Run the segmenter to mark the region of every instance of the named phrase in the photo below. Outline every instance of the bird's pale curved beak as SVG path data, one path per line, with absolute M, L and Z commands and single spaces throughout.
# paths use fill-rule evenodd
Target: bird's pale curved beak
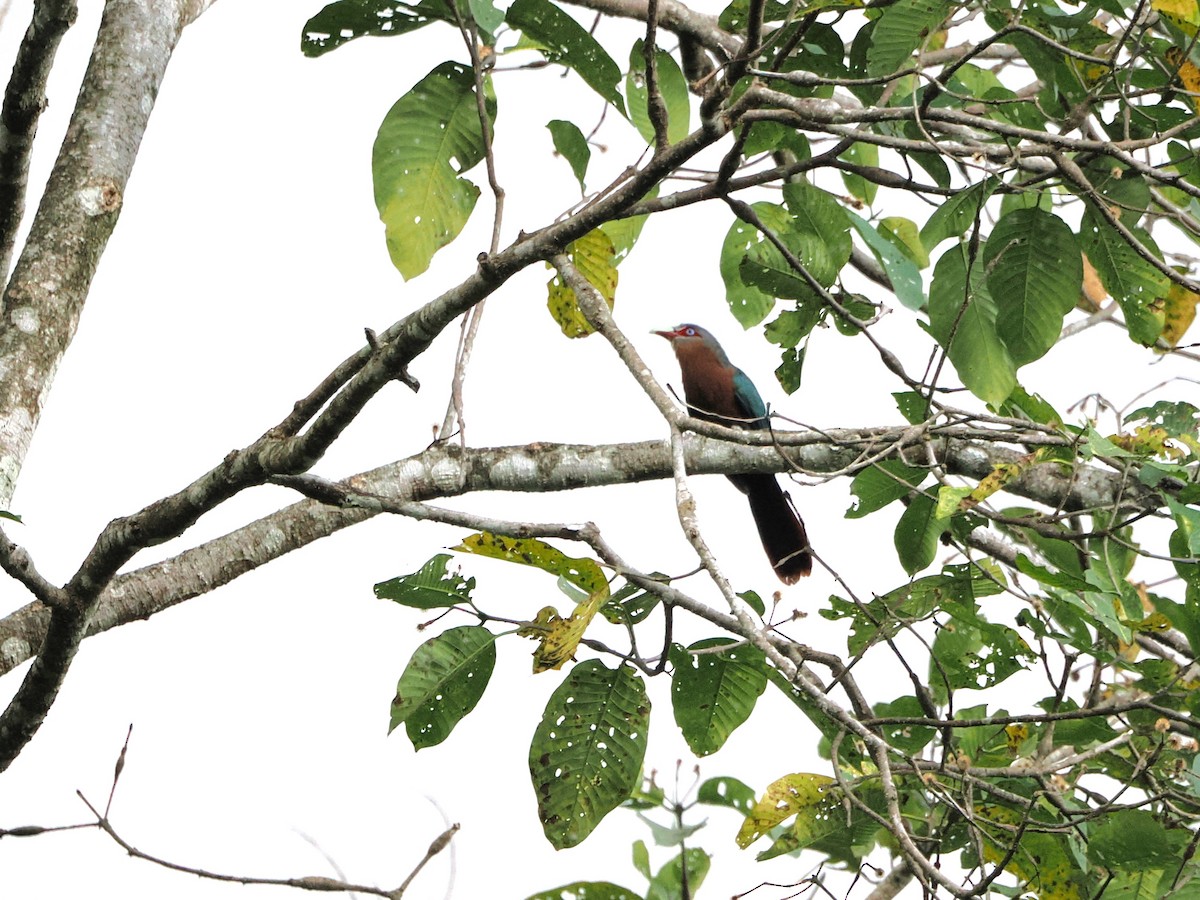
M 674 331 L 668 331 L 652 330 L 651 333 L 659 336 L 669 340 L 673 339 L 677 333 Z

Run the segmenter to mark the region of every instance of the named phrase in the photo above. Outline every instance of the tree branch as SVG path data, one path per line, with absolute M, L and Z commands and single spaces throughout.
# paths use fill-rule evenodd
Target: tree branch
M 30 23 L 19 48 L 0 112 L 0 280 L 7 280 L 17 232 L 24 213 L 29 161 L 40 115 L 47 105 L 45 89 L 61 38 L 74 23 L 77 15 L 76 0 L 41 0 L 35 4 Z
M 422 501 L 486 491 L 545 492 L 672 478 L 671 451 L 667 440 L 610 445 L 539 444 L 477 449 L 438 444 L 416 455 L 345 479 L 351 489 L 401 500 Z M 166 560 L 116 577 L 104 590 L 84 634 L 90 636 L 152 615 L 205 593 L 292 551 L 376 515 L 378 511 L 359 508 L 339 509 L 306 499 Z M 778 445 L 789 449 L 785 458 L 774 446 L 749 444 L 772 436 L 734 431 L 738 443 L 694 435 L 684 437 L 687 468 L 690 475 L 793 471 L 797 465 L 809 472 L 851 471 L 865 459 L 875 459 L 874 448 L 890 447 L 890 458 L 916 458 L 912 448 L 921 444 L 908 428 L 879 428 L 827 432 L 773 432 Z M 1095 467 L 1079 468 L 1073 475 L 1054 462 L 1029 468 L 1005 490 L 1052 508 L 1093 509 L 1120 502 L 1142 507 L 1159 504 L 1158 496 L 1121 474 Z M 1023 452 L 989 441 L 984 431 L 957 429 L 929 446 L 949 472 L 977 480 L 989 475 L 995 466 L 1023 458 Z M 31 657 L 46 636 L 51 612 L 37 601 L 0 619 L 0 675 Z

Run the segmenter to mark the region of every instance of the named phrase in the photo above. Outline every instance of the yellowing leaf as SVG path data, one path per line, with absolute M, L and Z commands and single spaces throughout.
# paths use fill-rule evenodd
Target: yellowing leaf
M 1167 430 L 1159 426 L 1144 424 L 1134 429 L 1133 433 L 1122 433 L 1109 436 L 1108 440 L 1119 447 L 1136 454 L 1175 458 L 1183 455 L 1179 449 L 1170 444 Z
M 1023 724 L 1011 724 L 1005 727 L 1006 743 L 1008 751 L 1015 755 L 1019 751 L 1021 744 L 1029 737 L 1029 729 L 1027 725 Z
M 1079 874 L 1061 835 L 1027 832 L 1021 837 L 1021 849 L 1012 855 L 1004 869 L 1027 882 L 1027 891 L 1035 895 L 1041 900 L 1081 900 L 1083 895 L 1077 882 Z M 995 863 L 1004 859 L 1014 832 L 1011 828 L 1021 822 L 1021 816 L 1016 810 L 992 804 L 976 806 L 977 821 L 985 838 L 983 845 L 983 856 L 987 861 Z M 996 823 L 1009 826 L 1009 828 L 998 827 Z
M 540 645 L 533 655 L 534 659 L 533 670 L 535 674 L 543 671 L 559 669 L 568 660 L 572 658 L 589 624 L 608 597 L 607 584 L 604 590 L 592 595 L 577 605 L 575 612 L 567 620 L 556 617 L 547 623 Z
M 617 264 L 617 250 L 611 238 L 602 229 L 595 229 L 567 246 L 567 255 L 579 271 L 601 295 L 611 309 L 614 304 L 618 279 Z M 560 277 L 556 276 L 548 284 L 548 307 L 553 317 L 568 338 L 584 337 L 594 330 L 580 309 L 574 291 L 562 282 Z
M 1177 47 L 1170 47 L 1165 54 L 1165 58 L 1169 65 L 1176 70 L 1176 76 L 1186 91 L 1190 93 L 1193 106 L 1200 109 L 1200 70 L 1185 54 L 1183 50 Z
M 979 482 L 978 486 L 971 492 L 969 498 L 970 504 L 967 508 L 976 505 L 1000 490 L 1009 483 L 1018 477 L 1033 464 L 1035 457 L 1031 454 L 1013 462 L 994 465 L 992 472 Z
M 1195 35 L 1200 22 L 1200 9 L 1196 0 L 1152 0 L 1151 7 L 1189 35 Z
M 830 802 L 831 798 L 828 788 L 834 780 L 826 776 L 804 773 L 784 775 L 769 786 L 745 819 L 736 838 L 738 846 L 744 849 L 777 825 L 796 814 Z
M 590 558 L 571 558 L 541 540 L 514 538 L 482 532 L 468 537 L 455 549 L 535 567 L 554 575 L 587 594 L 569 618 L 561 618 L 553 607 L 544 607 L 533 622 L 525 623 L 518 632 L 523 636 L 540 638 L 540 644 L 534 655 L 534 673 L 559 668 L 573 656 L 586 629 L 609 595 L 609 585 L 598 563 Z
M 1171 347 L 1176 347 L 1196 317 L 1197 304 L 1200 296 L 1173 282 L 1164 301 L 1164 326 L 1160 338 Z
M 1098 311 L 1109 296 L 1095 268 L 1084 253 L 1082 257 L 1083 265 L 1083 279 L 1080 298 L 1078 306 L 1093 312 Z

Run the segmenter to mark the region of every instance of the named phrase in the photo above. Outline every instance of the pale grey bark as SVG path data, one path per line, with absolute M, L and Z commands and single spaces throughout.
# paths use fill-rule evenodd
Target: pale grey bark
M 426 501 L 487 491 L 549 492 L 671 478 L 670 444 L 662 440 L 637 443 L 599 446 L 538 443 L 526 446 L 472 449 L 450 444 L 438 445 L 412 457 L 354 476 L 346 481 L 354 490 L 400 500 Z M 268 562 L 377 514 L 364 508 L 341 509 L 303 500 L 167 560 L 115 577 L 102 593 L 85 633 L 89 636 L 137 620 L 205 594 Z M 906 427 L 775 435 L 784 444 L 804 441 L 786 450 L 788 461 L 772 446 L 751 447 L 694 435 L 686 437 L 688 470 L 695 475 L 753 471 L 787 472 L 799 467 L 814 476 L 842 472 L 885 450 L 887 459 L 903 454 L 911 461 L 930 459 L 954 474 L 980 480 L 996 465 L 1015 462 L 1023 453 L 1001 444 L 958 438 L 928 442 Z M 1080 468 L 1072 472 L 1054 463 L 1035 466 L 1005 488 L 1008 492 L 1049 507 L 1070 510 L 1124 506 L 1132 510 L 1152 509 L 1160 502 L 1155 495 L 1116 472 L 1097 467 Z M 0 620 L 0 675 L 29 659 L 44 639 L 51 611 L 38 600 Z

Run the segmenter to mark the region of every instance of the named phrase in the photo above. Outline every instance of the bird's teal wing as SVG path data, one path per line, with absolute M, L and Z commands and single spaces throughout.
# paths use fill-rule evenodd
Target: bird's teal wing
M 755 386 L 748 376 L 739 369 L 735 369 L 733 376 L 733 386 L 735 399 L 745 418 L 757 421 L 748 424 L 752 427 L 766 427 L 767 408 Z

